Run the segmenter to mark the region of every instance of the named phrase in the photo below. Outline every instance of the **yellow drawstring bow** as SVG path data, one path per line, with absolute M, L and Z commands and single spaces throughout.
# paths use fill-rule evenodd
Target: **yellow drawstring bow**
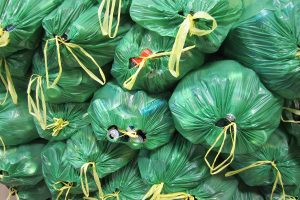
M 136 67 L 138 68 L 136 72 L 128 79 L 123 83 L 123 87 L 129 90 L 131 90 L 133 87 L 136 81 L 138 75 L 144 67 L 147 61 L 150 59 L 156 58 L 164 56 L 168 56 L 172 55 L 172 52 L 163 52 L 159 53 L 156 53 L 146 57 L 141 57 L 142 59 L 142 61 L 134 67 Z M 190 50 L 196 47 L 194 46 L 189 46 L 191 47 L 183 48 L 182 47 L 181 52 L 185 52 Z
M 119 132 L 123 134 L 123 136 L 128 136 L 130 138 L 138 138 L 137 132 L 133 130 L 128 131 L 124 130 L 118 129 Z
M 159 183 L 161 184 L 156 184 L 151 187 L 150 189 L 145 195 L 142 200 L 147 200 L 145 199 L 154 200 L 173 200 L 177 199 L 186 200 L 194 200 L 194 197 L 189 194 L 183 192 L 179 192 L 170 194 L 161 194 L 164 184 L 165 183 Z
M 216 139 L 212 146 L 209 149 L 204 157 L 205 161 L 210 169 L 210 172 L 212 175 L 217 174 L 223 170 L 231 164 L 234 159 L 236 143 L 237 131 L 237 126 L 235 122 L 231 122 L 230 124 L 224 127 L 222 131 Z M 231 136 L 232 146 L 231 150 L 229 155 L 223 162 L 216 166 L 215 165 L 222 151 L 225 144 L 227 132 L 229 130 Z M 223 140 L 221 145 L 215 158 L 212 164 L 210 164 L 207 158 L 212 150 L 216 145 L 218 143 L 222 136 L 223 136 Z M 231 129 L 231 128 L 233 128 L 233 133 Z
M 9 37 L 9 32 L 4 30 L 2 26 L 0 24 L 0 47 L 4 47 L 8 45 L 10 40 Z
M 2 67 L 1 67 L 0 68 L 0 78 L 6 89 L 6 93 L 5 97 L 0 103 L 0 105 L 3 105 L 6 101 L 8 97 L 8 95 L 9 93 L 11 97 L 14 104 L 17 104 L 18 98 L 14 85 L 9 68 L 8 64 L 7 63 L 6 59 L 2 58 L 1 60 L 0 58 L 0 66 L 1 66 L 3 62 L 5 71 L 6 76 L 6 80 L 2 74 Z
M 89 187 L 87 177 L 87 171 L 90 165 L 92 167 L 93 175 L 94 180 L 98 189 L 99 195 L 102 200 L 105 196 L 103 192 L 99 176 L 98 176 L 96 168 L 96 164 L 93 162 L 88 162 L 90 163 L 85 163 L 81 168 L 80 172 L 80 176 L 81 182 L 82 190 L 85 196 L 85 198 L 89 198 Z
M 19 197 L 17 193 L 17 190 L 13 188 L 9 188 L 9 192 L 8 196 L 6 200 L 10 200 L 13 196 L 15 196 L 17 200 L 19 200 Z
M 180 60 L 188 33 L 190 33 L 190 35 L 203 36 L 207 35 L 213 32 L 217 27 L 217 22 L 214 17 L 213 17 L 209 14 L 206 12 L 201 11 L 199 12 L 198 12 L 193 15 L 189 14 L 180 26 L 174 43 L 168 65 L 170 73 L 175 77 L 177 77 L 180 75 L 179 66 Z M 196 28 L 194 20 L 196 20 L 197 19 L 201 19 L 212 20 L 212 28 L 209 30 L 203 30 Z
M 283 110 L 285 110 L 293 114 L 300 116 L 300 110 L 290 108 L 284 107 L 283 106 Z M 289 123 L 293 123 L 300 124 L 300 121 L 291 120 L 287 120 L 283 119 L 282 115 L 281 118 L 281 120 L 284 122 Z
M 48 89 L 50 87 L 54 87 L 59 81 L 62 75 L 62 67 L 60 49 L 60 43 L 66 47 L 66 48 L 71 54 L 78 63 L 83 70 L 94 80 L 102 85 L 106 84 L 106 78 L 104 73 L 101 68 L 92 56 L 85 50 L 80 46 L 76 44 L 72 43 L 65 42 L 61 37 L 57 36 L 55 38 L 49 39 L 46 41 L 44 49 L 45 64 L 45 68 L 47 85 Z M 51 85 L 51 86 L 49 84 L 49 79 L 48 64 L 47 53 L 49 41 L 55 41 L 57 52 L 58 65 L 59 67 L 58 75 Z M 88 58 L 95 64 L 99 71 L 102 80 L 101 80 L 91 71 L 83 64 L 75 54 L 72 49 L 78 49 Z
M 73 183 L 68 183 L 59 181 L 59 182 L 54 183 L 52 187 L 58 192 L 59 192 L 56 198 L 56 200 L 60 200 L 59 199 L 62 195 L 65 190 L 66 190 L 65 199 L 66 200 L 68 200 L 68 196 L 70 191 L 73 186 Z M 62 184 L 63 186 L 60 188 L 56 188 L 56 184 L 57 186 L 58 184 Z
M 47 125 L 46 129 L 53 129 L 52 136 L 54 137 L 58 136 L 60 131 L 64 129 L 64 127 L 68 126 L 69 125 L 69 121 L 66 121 L 61 118 L 53 118 L 53 121 L 55 121 L 51 124 Z
M 102 0 L 98 10 L 98 18 L 100 26 L 101 31 L 104 36 L 108 35 L 111 38 L 115 38 L 118 32 L 120 22 L 121 14 L 122 0 L 119 0 L 118 16 L 117 20 L 117 24 L 113 36 L 112 34 L 112 30 L 114 13 L 116 4 L 116 0 Z M 105 4 L 106 2 L 106 9 L 104 14 L 103 23 L 102 20 L 102 12 L 104 8 Z
M 27 90 L 27 94 L 28 104 L 29 113 L 36 118 L 40 125 L 43 130 L 45 130 L 47 126 L 47 124 L 46 117 L 47 119 L 46 112 L 46 103 L 42 85 L 42 77 L 39 75 L 33 74 L 30 79 Z M 35 82 L 36 83 L 35 94 L 35 100 L 32 98 L 31 93 L 32 86 Z M 40 100 L 42 104 L 41 106 L 40 104 Z
M 278 180 L 280 184 L 282 189 L 283 197 L 282 195 L 283 200 L 287 200 L 284 188 L 283 179 L 282 181 L 282 176 L 274 161 L 258 161 L 246 167 L 233 171 L 228 172 L 224 175 L 227 177 L 232 176 L 239 173 L 246 171 L 246 170 L 260 166 L 267 165 L 271 165 L 276 171 L 276 176 L 275 181 L 273 185 L 271 196 L 270 195 L 270 200 L 274 199 L 273 198 L 273 195 L 276 189 L 278 182 Z

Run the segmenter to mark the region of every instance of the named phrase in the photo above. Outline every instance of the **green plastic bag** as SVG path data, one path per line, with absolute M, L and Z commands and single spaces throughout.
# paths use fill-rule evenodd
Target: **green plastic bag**
M 300 156 L 297 152 L 297 150 L 292 148 L 288 144 L 288 139 L 286 135 L 278 128 L 272 135 L 266 144 L 265 144 L 258 150 L 254 153 L 241 155 L 237 155 L 231 165 L 236 171 L 226 173 L 226 177 L 227 176 L 238 174 L 247 185 L 252 186 L 272 186 L 276 184 L 279 189 L 284 189 L 284 186 L 299 186 L 300 174 Z M 276 183 L 276 178 L 278 180 Z
M 240 179 L 239 184 L 232 197 L 231 200 L 265 200 L 260 192 L 257 188 L 253 187 L 246 186 Z
M 27 87 L 27 83 L 28 79 L 27 75 L 28 71 L 32 64 L 32 59 L 33 51 L 26 50 L 22 50 L 15 53 L 5 58 L 4 57 L 0 58 L 0 91 L 2 92 L 4 91 L 10 94 L 14 104 L 17 104 L 18 100 L 18 96 L 16 90 L 17 89 L 19 90 L 24 89 Z M 0 99 L 2 105 L 5 101 L 5 97 L 4 99 Z
M 300 94 L 299 90 L 300 86 L 300 75 L 299 71 L 300 57 L 300 51 L 299 47 L 300 43 L 300 23 L 299 16 L 300 2 L 291 0 L 284 3 L 283 2 L 277 7 L 278 11 L 270 10 L 263 10 L 259 13 L 251 18 L 244 21 L 237 26 L 231 33 L 225 46 L 225 52 L 228 56 L 237 60 L 255 71 L 267 88 L 285 98 L 290 99 L 300 98 Z
M 89 103 L 68 103 L 66 104 L 48 104 L 47 109 L 47 126 L 45 130 L 42 128 L 37 120 L 35 120 L 35 124 L 39 135 L 43 138 L 51 141 L 55 141 L 64 140 L 69 138 L 73 135 L 77 133 L 79 129 L 89 125 L 90 122 L 87 111 Z
M 146 148 L 147 149 L 154 149 L 167 143 L 171 140 L 175 129 L 171 114 L 166 97 L 161 95 L 149 96 L 144 91 L 130 92 L 125 91 L 113 82 L 110 82 L 96 92 L 88 110 L 91 119 L 91 123 L 97 139 L 104 141 L 107 140 L 114 143 L 123 143 L 134 149 Z
M 242 0 L 185 0 L 143 0 L 145 1 L 137 0 L 133 0 L 130 10 L 130 14 L 133 20 L 140 25 L 161 35 L 175 38 L 181 34 L 185 34 L 190 36 L 186 36 L 188 45 L 196 45 L 201 52 L 208 53 L 212 53 L 217 51 L 226 37 L 233 23 L 240 18 L 242 7 Z M 194 30 L 195 27 L 198 30 Z
M 51 198 L 51 194 L 50 194 L 49 190 L 46 185 L 42 180 L 41 182 L 36 185 L 32 186 L 22 186 L 14 188 L 10 188 L 9 191 L 9 196 L 6 198 L 8 199 L 12 199 L 10 198 L 14 196 L 19 200 L 46 200 Z
M 98 190 L 100 194 L 102 191 L 100 179 L 120 169 L 129 163 L 136 155 L 136 151 L 131 150 L 130 148 L 125 145 L 114 144 L 107 142 L 103 142 L 97 141 L 91 129 L 89 127 L 80 130 L 67 141 L 67 146 L 64 154 L 63 159 L 67 161 L 68 165 L 71 165 L 80 172 L 82 191 L 85 197 L 89 197 L 91 192 Z M 93 176 L 95 184 L 98 187 L 92 188 L 87 184 L 93 182 L 88 180 L 88 175 Z
M 106 78 L 102 68 L 106 64 L 107 64 L 113 60 L 115 49 L 120 40 L 131 27 L 131 22 L 129 17 L 123 17 L 119 29 L 118 34 L 114 39 L 107 36 L 103 36 L 100 31 L 98 15 L 98 6 L 92 7 L 94 1 L 81 0 L 76 2 L 70 1 L 66 1 L 55 11 L 44 19 L 43 24 L 46 33 L 44 45 L 45 58 L 51 57 L 49 58 L 55 57 L 52 67 L 48 62 L 45 62 L 46 71 L 54 71 L 58 73 L 54 80 L 48 86 L 48 88 L 56 86 L 63 71 L 69 69 L 80 69 L 86 73 L 92 79 L 102 85 L 106 83 Z M 116 22 L 114 22 L 112 26 L 116 26 Z M 60 21 L 62 17 L 64 20 Z M 48 80 L 47 75 L 46 78 Z
M 43 179 L 42 170 L 42 164 L 40 154 L 41 151 L 44 146 L 44 144 L 40 142 L 35 142 L 30 144 L 22 145 L 15 147 L 11 147 L 5 150 L 0 148 L 0 156 L 1 160 L 0 165 L 0 182 L 5 185 L 9 187 L 26 186 L 32 186 L 37 184 Z
M 113 196 L 109 199 L 112 200 L 116 200 L 120 199 L 133 200 L 142 199 L 144 195 L 148 191 L 149 187 L 143 181 L 140 175 L 137 164 L 134 162 L 132 162 L 125 167 L 118 171 L 107 177 L 104 182 L 105 182 L 104 189 L 103 187 L 104 194 Z
M 267 141 L 269 137 L 279 125 L 282 108 L 282 100 L 276 97 L 263 86 L 255 73 L 251 70 L 246 68 L 234 61 L 227 60 L 210 63 L 204 67 L 185 77 L 178 85 L 169 101 L 169 105 L 174 119 L 176 129 L 186 138 L 193 143 L 205 145 L 209 149 L 205 158 L 211 169 L 211 173 L 218 173 L 228 166 L 232 161 L 235 154 L 240 154 L 253 152 Z M 216 160 L 211 164 L 206 158 L 211 154 L 211 149 L 223 153 L 230 153 L 221 164 L 216 165 L 219 155 L 215 156 Z
M 197 199 L 214 200 L 218 199 L 219 200 L 230 200 L 237 190 L 238 182 L 235 178 L 225 178 L 224 175 L 216 175 L 214 176 L 210 176 L 204 180 L 202 180 L 200 184 L 195 188 L 190 191 L 189 194 L 191 194 Z
M 19 100 L 17 105 L 15 105 L 10 97 L 8 97 L 4 104 L 0 106 L 0 141 L 2 138 L 3 142 L 0 142 L 0 146 L 3 146 L 3 143 L 7 146 L 12 145 L 17 145 L 27 143 L 39 137 L 36 131 L 32 116 L 28 112 L 28 107 L 26 97 L 23 91 L 19 91 Z M 0 93 L 0 99 L 4 99 L 6 94 L 4 93 Z
M 170 72 L 168 66 L 169 57 L 166 55 L 164 56 L 160 55 L 172 51 L 172 46 L 175 40 L 171 37 L 163 37 L 156 33 L 145 29 L 136 25 L 126 34 L 117 47 L 113 66 L 112 70 L 112 74 L 117 80 L 120 85 L 127 89 L 141 89 L 151 93 L 155 93 L 164 92 L 171 89 L 183 77 L 190 71 L 200 66 L 204 63 L 204 54 L 197 49 L 193 49 L 185 52 L 182 56 L 180 62 L 181 69 L 180 72 L 180 76 L 176 78 Z M 155 56 L 143 63 L 142 60 L 150 56 Z M 133 79 L 136 75 L 137 79 Z
M 49 143 L 43 150 L 41 154 L 42 164 L 43 175 L 45 179 L 45 183 L 46 183 L 54 199 L 65 196 L 67 198 L 69 194 L 81 194 L 81 189 L 80 176 L 73 166 L 68 163 L 63 157 L 66 147 L 65 143 L 59 141 L 54 143 Z
M 17 51 L 25 49 L 35 49 L 39 42 L 40 37 L 42 32 L 41 27 L 42 19 L 58 6 L 63 0 L 4 0 L 0 2 L 0 57 L 4 57 L 8 56 Z
M 166 195 L 175 199 L 179 193 L 186 198 L 192 196 L 186 192 L 198 186 L 203 179 L 209 176 L 208 169 L 203 160 L 204 150 L 200 145 L 194 145 L 178 134 L 171 142 L 160 148 L 153 151 L 141 150 L 138 160 L 138 164 L 141 176 L 148 185 L 152 186 L 148 193 L 143 197 L 146 199 L 151 197 L 164 198 Z

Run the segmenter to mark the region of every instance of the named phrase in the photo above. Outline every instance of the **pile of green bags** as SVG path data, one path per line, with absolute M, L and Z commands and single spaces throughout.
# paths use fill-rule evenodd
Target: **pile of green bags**
M 37 200 L 255 200 L 295 200 L 300 197 L 300 47 L 300 0 L 48 0 L 1 0 L 0 5 L 0 183 L 8 188 L 8 196 L 0 195 L 0 199 Z

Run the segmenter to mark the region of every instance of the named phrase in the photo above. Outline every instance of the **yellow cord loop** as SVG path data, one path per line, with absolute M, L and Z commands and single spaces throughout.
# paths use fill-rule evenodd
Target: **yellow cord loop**
M 44 49 L 45 64 L 45 68 L 47 85 L 48 88 L 56 86 L 60 79 L 62 75 L 62 70 L 63 70 L 62 66 L 60 49 L 60 45 L 64 45 L 66 48 L 71 54 L 80 66 L 91 78 L 102 85 L 106 84 L 106 78 L 104 73 L 101 68 L 93 57 L 85 50 L 80 46 L 76 44 L 72 43 L 65 42 L 61 37 L 57 36 L 55 38 L 49 39 L 46 41 Z M 58 75 L 50 86 L 49 82 L 48 61 L 47 55 L 48 47 L 50 41 L 55 41 L 57 53 L 58 65 L 59 68 Z M 81 62 L 77 55 L 73 52 L 74 49 L 78 49 L 81 53 L 91 60 L 98 69 L 102 80 L 96 76 L 93 72 L 86 67 L 86 65 Z
M 114 32 L 112 35 L 113 23 L 114 13 L 116 5 L 116 1 L 118 0 L 102 0 L 98 10 L 98 18 L 102 35 L 106 36 L 107 35 L 111 38 L 115 38 L 117 35 L 120 23 L 121 14 L 122 0 L 119 0 L 118 15 L 116 27 Z M 104 14 L 103 23 L 102 20 L 102 13 L 105 5 L 106 3 L 106 9 Z
M 51 124 L 47 125 L 46 129 L 53 129 L 52 136 L 55 137 L 59 135 L 60 131 L 64 129 L 64 127 L 68 126 L 69 125 L 69 121 L 66 121 L 61 118 L 53 118 L 53 121 L 55 121 Z
M 213 32 L 217 27 L 217 22 L 214 17 L 213 17 L 209 14 L 206 12 L 201 11 L 199 12 L 198 12 L 193 15 L 189 14 L 180 26 L 174 43 L 171 55 L 169 61 L 169 65 L 168 63 L 170 73 L 175 77 L 177 77 L 180 75 L 179 66 L 181 55 L 183 51 L 182 51 L 184 47 L 188 33 L 190 33 L 190 35 L 203 36 L 207 35 Z M 196 28 L 194 20 L 196 20 L 197 19 L 202 19 L 211 20 L 212 22 L 212 26 L 210 30 L 203 30 Z
M 9 32 L 4 30 L 2 26 L 0 24 L 0 47 L 4 47 L 8 45 L 10 41 L 9 36 Z
M 65 191 L 66 191 L 65 198 L 63 199 L 68 200 L 68 196 L 72 187 L 73 187 L 73 183 L 62 182 L 60 181 L 55 183 L 54 183 L 52 187 L 58 192 L 58 194 L 56 198 L 56 200 L 60 200 L 60 198 L 64 192 Z M 58 188 L 55 186 L 59 184 L 60 184 L 64 185 L 60 188 Z
M 283 200 L 287 200 L 284 188 L 283 179 L 282 181 L 282 176 L 274 161 L 258 161 L 246 167 L 233 171 L 228 172 L 224 175 L 227 177 L 232 176 L 250 169 L 260 166 L 266 165 L 270 165 L 274 168 L 276 172 L 276 176 L 275 181 L 273 186 L 272 191 L 270 198 L 270 200 L 274 199 L 273 198 L 273 195 L 276 189 L 278 182 L 278 180 L 280 184 L 282 189 L 282 196 Z
M 119 193 L 121 192 L 114 192 L 114 193 L 106 195 L 105 196 L 103 199 L 100 200 L 105 200 L 113 198 L 113 199 L 120 200 Z
M 9 188 L 9 192 L 8 196 L 6 200 L 11 200 L 12 197 L 15 196 L 17 200 L 19 200 L 19 197 L 16 189 L 12 188 Z
M 212 146 L 209 149 L 204 157 L 205 161 L 210 169 L 210 172 L 212 175 L 220 173 L 223 170 L 231 164 L 234 159 L 236 144 L 237 130 L 237 126 L 235 122 L 231 122 L 230 124 L 224 127 L 222 131 L 216 139 Z M 216 163 L 224 147 L 228 130 L 229 132 L 231 137 L 232 147 L 229 156 L 222 162 L 219 165 L 215 166 Z M 220 147 L 217 154 L 214 159 L 212 165 L 207 159 L 210 153 L 220 140 L 223 136 L 223 139 Z
M 96 164 L 93 162 L 88 162 L 90 163 L 86 163 L 81 167 L 80 174 L 81 183 L 83 194 L 84 192 L 85 197 L 89 198 L 89 187 L 88 182 L 89 184 L 87 177 L 87 171 L 90 166 L 92 167 L 93 177 L 95 182 L 98 189 L 99 195 L 102 200 L 105 196 L 102 190 L 102 188 L 99 176 L 98 176 L 96 168 Z
M 296 109 L 289 108 L 285 107 L 283 107 L 283 110 L 285 110 L 293 114 L 300 116 L 300 110 Z M 300 121 L 292 120 L 287 120 L 283 119 L 283 118 L 281 115 L 281 120 L 286 123 L 291 123 L 300 124 Z
M 172 52 L 163 52 L 161 53 L 156 53 L 151 55 L 147 57 L 141 57 L 142 59 L 142 61 L 134 67 L 138 68 L 137 69 L 137 71 L 128 79 L 123 83 L 123 87 L 129 90 L 131 90 L 133 87 L 136 81 L 139 74 L 144 67 L 146 63 L 149 59 L 152 59 L 164 56 L 168 56 L 172 55 Z M 189 46 L 191 47 L 183 48 L 181 49 L 181 53 L 188 51 L 196 47 L 194 46 Z
M 46 117 L 46 103 L 44 94 L 42 86 L 42 77 L 38 75 L 34 74 L 33 74 L 30 79 L 29 84 L 27 89 L 27 93 L 28 105 L 29 112 L 32 116 L 36 118 L 43 130 L 45 130 L 47 126 Z M 32 98 L 31 93 L 32 88 L 34 83 L 36 84 L 35 91 L 35 100 Z
M 156 184 L 151 187 L 150 189 L 145 195 L 142 200 L 147 200 L 145 199 L 154 200 L 159 200 L 161 195 L 162 190 L 164 185 L 164 183 L 159 183 L 161 184 Z
M 137 132 L 133 130 L 128 130 L 130 131 L 118 129 L 119 132 L 123 134 L 123 136 L 128 136 L 130 138 L 138 138 Z
M 6 152 L 6 146 L 2 137 L 0 135 L 0 141 L 2 145 L 3 151 L 3 156 L 5 156 Z
M 8 93 L 9 93 L 11 97 L 14 104 L 17 104 L 18 98 L 14 85 L 9 68 L 8 64 L 6 60 L 7 59 L 2 59 L 1 58 L 0 63 L 2 67 L 2 62 L 4 65 L 4 66 L 6 78 L 3 76 L 2 72 L 2 68 L 1 66 L 0 68 L 0 78 L 3 84 L 6 89 L 6 95 L 4 99 L 0 102 L 0 105 L 3 105 L 6 101 L 8 97 Z

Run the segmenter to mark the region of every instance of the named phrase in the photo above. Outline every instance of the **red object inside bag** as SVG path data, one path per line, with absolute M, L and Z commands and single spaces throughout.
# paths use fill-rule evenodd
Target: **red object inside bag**
M 146 49 L 142 51 L 140 55 L 140 57 L 135 58 L 131 58 L 131 62 L 136 65 L 138 65 L 142 62 L 143 58 L 148 57 L 154 53 L 149 49 Z

